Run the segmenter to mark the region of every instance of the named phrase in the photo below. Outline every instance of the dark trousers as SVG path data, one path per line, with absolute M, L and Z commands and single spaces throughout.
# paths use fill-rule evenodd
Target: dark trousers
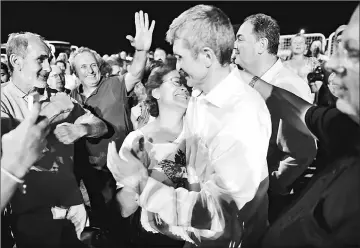
M 46 208 L 35 212 L 24 213 L 19 215 L 13 214 L 11 217 L 12 228 L 14 235 L 17 248 L 31 248 L 38 247 L 55 248 L 76 247 L 83 248 L 87 247 L 77 238 L 74 225 L 68 220 L 64 219 L 58 220 L 54 220 L 50 208 Z
M 128 221 L 120 216 L 120 207 L 115 199 L 116 189 L 116 182 L 110 172 L 97 170 L 88 164 L 87 166 L 75 167 L 75 172 L 78 182 L 82 179 L 89 197 L 91 207 L 89 212 L 90 224 L 93 227 L 98 227 L 107 233 L 108 242 L 107 247 L 125 247 L 124 243 L 128 243 L 129 236 L 125 234 L 128 230 Z

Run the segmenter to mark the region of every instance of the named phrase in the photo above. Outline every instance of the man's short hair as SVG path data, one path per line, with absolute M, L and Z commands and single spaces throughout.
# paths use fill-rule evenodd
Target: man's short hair
M 14 54 L 23 58 L 25 58 L 27 54 L 28 40 L 30 37 L 34 37 L 39 39 L 41 41 L 47 46 L 44 38 L 37 34 L 29 32 L 21 32 L 17 33 L 14 33 L 10 34 L 6 45 L 6 51 L 9 69 L 12 73 L 14 69 L 11 63 L 10 57 Z M 49 50 L 50 52 L 50 47 Z
M 231 63 L 231 56 L 235 39 L 233 28 L 227 15 L 221 10 L 215 6 L 203 5 L 197 5 L 182 13 L 181 15 L 174 19 L 167 32 L 166 39 L 172 45 L 176 39 L 183 39 L 187 48 L 191 50 L 195 59 L 202 48 L 207 47 L 211 48 L 214 52 L 220 64 L 222 65 Z
M 103 62 L 103 60 L 99 54 L 93 50 L 89 48 L 85 47 L 81 47 L 75 51 L 70 57 L 69 59 L 70 65 L 76 76 L 77 76 L 77 72 L 75 64 L 75 57 L 80 54 L 86 52 L 91 53 L 94 57 L 96 61 L 99 68 L 100 68 Z
M 261 13 L 257 14 L 255 14 L 248 17 L 243 21 L 245 22 L 250 21 L 253 26 L 253 32 L 257 39 L 258 40 L 261 38 L 266 38 L 268 41 L 268 49 L 267 49 L 269 54 L 277 55 L 278 51 L 280 36 L 280 28 L 276 20 L 269 16 Z

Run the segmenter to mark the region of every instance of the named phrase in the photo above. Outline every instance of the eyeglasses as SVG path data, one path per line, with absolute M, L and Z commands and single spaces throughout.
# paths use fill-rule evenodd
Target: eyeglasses
M 180 80 L 180 78 L 176 77 L 174 77 L 167 80 L 164 80 L 163 83 L 167 82 L 171 82 L 174 86 L 179 87 L 183 86 L 184 85 Z
M 50 76 L 50 77 L 57 78 L 61 78 L 62 75 L 60 74 L 53 74 L 51 75 Z

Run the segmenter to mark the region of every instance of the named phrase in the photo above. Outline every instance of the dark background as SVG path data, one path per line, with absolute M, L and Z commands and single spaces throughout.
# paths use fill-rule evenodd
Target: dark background
M 135 35 L 134 18 L 134 12 L 141 10 L 147 12 L 151 20 L 156 20 L 152 49 L 162 47 L 170 53 L 172 48 L 165 42 L 165 34 L 172 20 L 185 10 L 197 4 L 210 4 L 221 8 L 230 18 L 233 24 L 240 24 L 247 16 L 257 13 L 264 13 L 270 15 L 278 21 L 281 29 L 281 34 L 295 34 L 303 27 L 307 33 L 321 33 L 328 37 L 339 26 L 347 23 L 358 2 L 348 2 L 344 1 L 332 2 L 319 1 L 315 2 L 263 2 L 259 1 L 245 2 L 196 1 L 182 2 L 144 2 L 136 1 L 130 2 L 118 1 L 106 2 L 82 1 L 78 2 L 72 1 L 50 1 L 46 2 L 40 1 L 36 2 L 24 1 L 1 1 L 1 42 L 5 43 L 9 34 L 13 32 L 28 31 L 37 33 L 49 40 L 67 41 L 78 46 L 86 46 L 95 50 L 102 55 L 115 53 L 125 50 L 129 52 L 134 51 L 124 37 L 128 34 Z

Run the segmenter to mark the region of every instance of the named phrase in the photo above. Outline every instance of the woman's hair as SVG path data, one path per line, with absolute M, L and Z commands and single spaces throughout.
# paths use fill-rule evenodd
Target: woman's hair
M 313 40 L 310 44 L 308 48 L 307 53 L 306 52 L 305 56 L 310 57 L 316 57 L 316 59 L 319 54 L 325 55 L 324 54 L 322 47 L 322 42 L 319 40 Z M 313 52 L 312 50 L 311 52 L 311 47 L 314 42 L 317 42 L 315 41 L 320 41 L 321 44 L 319 48 L 315 48 L 317 49 Z
M 161 64 L 161 65 L 154 68 L 152 70 L 145 85 L 147 96 L 147 98 L 145 102 L 149 107 L 149 111 L 150 115 L 154 117 L 158 117 L 159 115 L 159 109 L 157 99 L 155 99 L 152 95 L 152 91 L 155 89 L 159 88 L 163 83 L 163 77 L 172 71 L 176 69 L 176 64 L 172 63 L 168 63 L 166 62 Z

